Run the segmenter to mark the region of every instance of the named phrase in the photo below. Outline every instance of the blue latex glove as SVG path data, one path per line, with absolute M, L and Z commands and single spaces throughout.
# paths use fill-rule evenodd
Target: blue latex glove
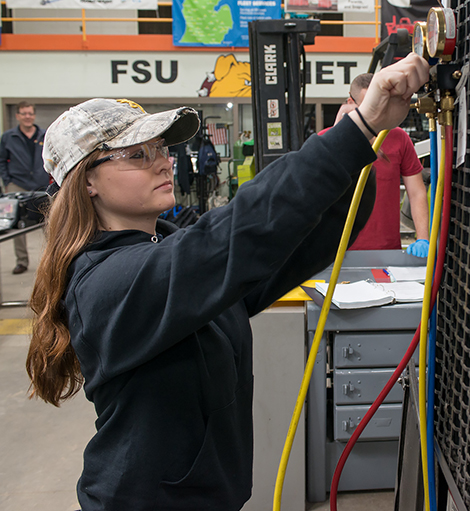
M 412 244 L 408 246 L 406 252 L 414 256 L 423 258 L 427 257 L 429 249 L 429 241 L 424 239 L 418 239 L 417 241 Z

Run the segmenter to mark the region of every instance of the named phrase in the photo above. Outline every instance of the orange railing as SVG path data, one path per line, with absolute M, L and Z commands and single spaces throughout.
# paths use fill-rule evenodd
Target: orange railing
M 172 22 L 172 18 L 106 18 L 86 17 L 86 9 L 81 9 L 81 17 L 36 17 L 32 18 L 22 17 L 5 17 L 1 18 L 2 22 L 68 22 L 81 21 L 82 25 L 82 36 L 84 42 L 87 39 L 86 24 L 89 22 L 150 22 L 155 23 Z M 320 20 L 320 24 L 325 25 L 375 25 L 375 43 L 378 44 L 380 39 L 379 34 L 380 27 L 379 14 L 380 9 L 379 0 L 375 0 L 375 21 L 354 21 L 332 20 Z M 158 6 L 171 6 L 173 2 L 158 2 Z M 6 4 L 5 0 L 1 0 L 0 4 Z

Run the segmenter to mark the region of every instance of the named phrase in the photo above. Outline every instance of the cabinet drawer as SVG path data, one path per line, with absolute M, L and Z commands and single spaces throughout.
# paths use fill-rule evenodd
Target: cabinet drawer
M 408 331 L 403 331 L 399 332 L 381 332 L 355 333 L 336 333 L 334 337 L 334 367 L 396 367 L 403 357 L 413 337 L 414 332 Z M 414 355 L 416 363 L 418 359 L 417 349 Z
M 346 369 L 338 370 L 334 370 L 334 379 L 333 383 L 334 389 L 334 400 L 335 404 L 341 405 L 357 403 L 373 403 L 393 373 L 394 369 L 354 369 L 350 370 Z M 403 398 L 403 388 L 399 383 L 395 383 L 384 402 L 387 403 L 401 403 Z
M 359 440 L 391 440 L 399 438 L 401 422 L 402 404 L 383 404 L 377 411 L 363 432 Z M 339 441 L 348 441 L 361 420 L 369 409 L 369 405 L 359 405 L 355 406 L 335 406 L 334 411 L 334 431 L 335 439 Z

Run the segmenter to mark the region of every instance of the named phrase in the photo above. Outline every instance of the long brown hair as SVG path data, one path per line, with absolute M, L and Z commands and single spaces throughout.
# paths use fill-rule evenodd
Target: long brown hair
M 99 223 L 86 187 L 86 171 L 97 158 L 98 153 L 94 152 L 79 163 L 66 177 L 47 214 L 46 227 L 46 245 L 38 267 L 29 307 L 34 311 L 32 337 L 26 363 L 26 369 L 31 380 L 30 397 L 38 397 L 56 406 L 78 392 L 83 382 L 79 362 L 72 347 L 67 322 L 66 312 L 61 302 L 67 285 L 67 270 L 72 261 L 97 234 Z

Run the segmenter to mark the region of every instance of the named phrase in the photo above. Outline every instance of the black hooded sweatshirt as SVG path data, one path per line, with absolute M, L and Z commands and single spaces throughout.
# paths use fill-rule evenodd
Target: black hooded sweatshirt
M 73 347 L 81 364 L 87 398 L 95 404 L 97 432 L 84 451 L 84 469 L 77 488 L 82 511 L 238 511 L 250 497 L 252 484 L 253 437 L 252 432 L 252 337 L 249 320 L 294 287 L 333 262 L 357 178 L 362 167 L 376 159 L 369 142 L 348 117 L 322 137 L 312 135 L 299 151 L 284 155 L 239 189 L 235 198 L 227 206 L 206 212 L 194 226 L 178 230 L 163 221 L 156 225 L 164 240 L 154 243 L 148 233 L 132 230 L 102 233 L 71 265 L 65 300 Z M 355 233 L 364 226 L 373 206 L 376 182 L 371 179 L 356 224 Z

